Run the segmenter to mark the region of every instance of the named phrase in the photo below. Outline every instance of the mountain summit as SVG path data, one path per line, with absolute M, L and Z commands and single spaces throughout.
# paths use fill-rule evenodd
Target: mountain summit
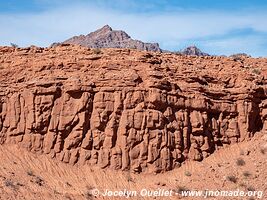
M 108 25 L 106 25 L 101 28 L 97 30 L 86 35 L 81 35 L 72 37 L 68 39 L 61 43 L 53 43 L 52 46 L 56 46 L 62 44 L 73 44 L 80 45 L 85 47 L 94 48 L 120 48 L 135 49 L 148 51 L 161 52 L 168 52 L 170 51 L 165 51 L 160 48 L 158 43 L 146 43 L 139 40 L 132 39 L 125 31 L 119 30 L 114 30 Z M 204 56 L 208 56 L 209 54 L 203 52 L 198 48 L 195 46 L 190 46 L 179 52 L 180 54 L 185 55 Z
M 86 35 L 75 36 L 63 42 L 63 44 L 76 44 L 87 47 L 92 48 L 126 48 L 142 50 L 151 51 L 161 52 L 161 50 L 158 43 L 145 43 L 139 40 L 135 40 L 130 37 L 126 32 L 119 30 L 114 30 L 108 25 L 106 25 L 101 28 L 97 30 Z
M 181 52 L 183 55 L 187 55 L 202 56 L 208 56 L 209 54 L 203 52 L 198 48 L 195 46 L 190 46 L 186 48 Z

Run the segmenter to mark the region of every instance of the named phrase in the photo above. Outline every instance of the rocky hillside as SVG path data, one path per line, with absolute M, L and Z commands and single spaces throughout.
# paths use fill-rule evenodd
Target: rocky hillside
M 106 25 L 105 26 L 97 30 L 86 35 L 75 36 L 63 42 L 63 44 L 76 44 L 87 47 L 94 48 L 126 48 L 142 50 L 151 51 L 161 52 L 161 49 L 159 48 L 159 44 L 155 43 L 145 43 L 141 41 L 132 39 L 126 32 L 119 30 L 113 30 L 110 26 Z M 60 43 L 56 43 L 51 46 L 59 45 L 58 44 Z
M 1 84 L 0 123 L 0 144 L 13 144 L 39 154 L 47 154 L 53 158 L 73 165 L 94 166 L 119 170 L 130 170 L 136 172 L 164 172 L 178 167 L 186 160 L 192 160 L 201 161 L 221 148 L 244 141 L 260 132 L 266 131 L 267 125 L 267 106 L 266 93 L 267 59 L 242 58 L 238 60 L 231 58 L 207 56 L 187 56 L 164 53 L 148 52 L 126 49 L 103 49 L 99 50 L 73 45 L 64 44 L 51 48 L 40 48 L 34 47 L 22 48 L 0 47 L 0 80 Z

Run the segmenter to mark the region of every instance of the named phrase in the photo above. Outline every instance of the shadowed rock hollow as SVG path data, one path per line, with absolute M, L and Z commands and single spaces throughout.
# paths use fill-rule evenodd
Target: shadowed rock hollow
M 266 131 L 267 125 L 266 120 L 267 114 L 266 85 L 267 59 L 242 58 L 238 59 L 208 56 L 203 57 L 156 53 L 125 49 L 108 49 L 98 50 L 64 44 L 53 48 L 41 48 L 33 47 L 25 49 L 5 47 L 0 47 L 0 79 L 1 83 L 0 126 L 0 144 L 16 144 L 33 152 L 47 154 L 66 163 L 140 172 L 162 172 L 178 167 L 187 159 L 201 161 L 219 148 L 248 139 L 259 131 Z

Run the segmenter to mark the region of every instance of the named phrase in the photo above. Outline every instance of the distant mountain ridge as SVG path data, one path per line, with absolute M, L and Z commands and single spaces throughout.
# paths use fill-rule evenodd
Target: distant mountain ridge
M 181 54 L 186 55 L 202 56 L 208 56 L 210 55 L 206 53 L 201 51 L 200 49 L 195 46 L 190 46 L 186 48 L 180 52 Z
M 106 25 L 101 28 L 97 30 L 86 35 L 75 36 L 64 41 L 65 42 L 59 43 L 54 43 L 50 46 L 56 46 L 62 44 L 75 44 L 91 48 L 125 48 L 143 50 L 147 51 L 162 52 L 168 52 L 170 51 L 165 51 L 160 48 L 158 43 L 148 43 L 133 39 L 124 31 L 120 30 L 114 30 L 108 25 Z M 203 52 L 195 46 L 190 46 L 179 52 L 180 54 L 187 55 L 204 56 L 208 56 L 209 54 Z
M 139 40 L 135 40 L 130 37 L 126 32 L 119 30 L 113 30 L 109 25 L 105 25 L 105 26 L 97 30 L 86 35 L 75 36 L 63 42 L 63 44 L 76 44 L 87 47 L 92 48 L 126 48 L 142 50 L 159 52 L 163 51 L 160 48 L 158 43 L 146 43 Z M 54 46 L 61 43 L 54 43 L 53 46 Z

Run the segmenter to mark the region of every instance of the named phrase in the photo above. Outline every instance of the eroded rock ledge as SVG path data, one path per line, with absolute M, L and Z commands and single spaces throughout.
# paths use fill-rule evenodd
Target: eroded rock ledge
M 126 170 L 132 170 L 136 172 L 163 172 L 180 166 L 183 161 L 189 159 L 200 161 L 221 147 L 242 141 L 251 137 L 258 131 L 266 131 L 267 127 L 266 72 L 267 59 L 242 58 L 238 59 L 219 57 L 194 57 L 169 54 L 151 53 L 122 49 L 107 49 L 97 52 L 93 49 L 89 49 L 77 46 L 64 45 L 52 48 L 39 48 L 35 47 L 20 49 L 4 47 L 0 48 L 1 86 L 1 93 L 0 144 L 6 144 L 15 143 L 31 151 L 47 154 L 66 163 L 98 166 L 102 168 L 108 168 Z

